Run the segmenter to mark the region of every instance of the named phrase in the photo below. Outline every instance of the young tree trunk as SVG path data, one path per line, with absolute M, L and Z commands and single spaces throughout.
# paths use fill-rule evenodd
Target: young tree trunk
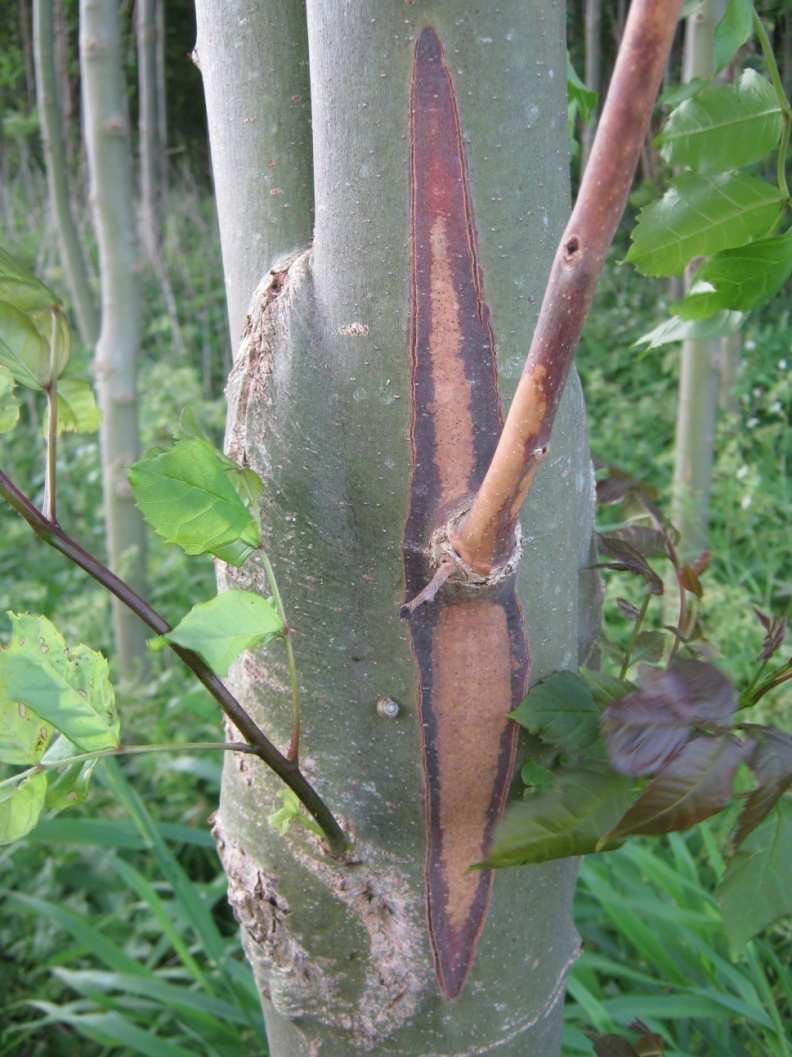
M 701 340 L 688 339 L 683 344 L 681 352 L 675 443 L 675 457 L 672 487 L 672 520 L 680 533 L 680 555 L 689 560 L 707 548 L 709 507 L 719 386 L 718 368 L 720 345 L 719 339 Z M 687 18 L 684 59 L 684 81 L 712 76 L 714 65 L 714 28 L 722 12 L 721 0 L 703 0 L 702 4 Z M 693 264 L 686 275 L 685 288 L 689 287 Z
M 585 0 L 585 83 L 588 88 L 599 93 L 601 88 L 601 0 Z M 585 168 L 590 152 L 596 130 L 596 116 L 584 127 L 581 140 L 581 171 Z
M 482 858 L 514 773 L 515 728 L 506 718 L 529 684 L 560 668 L 575 668 L 592 635 L 594 583 L 588 568 L 594 488 L 579 383 L 570 381 L 556 421 L 552 444 L 526 505 L 520 566 L 486 591 L 448 588 L 403 622 L 399 606 L 425 582 L 430 530 L 477 489 L 500 431 L 503 409 L 517 382 L 568 203 L 565 113 L 564 5 L 507 0 L 484 14 L 451 4 L 307 3 L 312 114 L 308 107 L 305 27 L 297 4 L 198 0 L 198 58 L 204 76 L 232 334 L 244 331 L 229 383 L 228 453 L 266 478 L 262 523 L 293 631 L 304 702 L 303 763 L 355 837 L 352 858 L 342 863 L 327 859 L 312 836 L 295 825 L 284 838 L 266 823 L 279 803 L 277 781 L 249 760 L 227 762 L 215 831 L 246 949 L 260 987 L 273 1057 L 481 1055 L 547 1057 L 558 1054 L 565 977 L 579 949 L 570 914 L 576 864 L 563 862 L 499 875 L 464 872 Z M 231 671 L 235 692 L 280 745 L 289 742 L 290 710 L 284 657 L 274 649 L 249 655 Z M 262 569 L 222 570 L 220 581 L 266 591 Z M 313 127 L 313 186 L 308 117 Z
M 167 99 L 166 76 L 166 35 L 165 0 L 155 0 L 156 40 L 156 88 L 158 147 L 158 174 L 160 202 L 163 213 L 165 214 L 167 194 L 169 183 L 169 169 L 167 147 Z
M 91 287 L 85 258 L 71 207 L 65 140 L 63 134 L 63 116 L 59 102 L 54 43 L 54 13 L 52 0 L 33 0 L 34 49 L 35 53 L 38 105 L 50 201 L 58 234 L 62 262 L 82 341 L 89 347 L 95 345 L 99 332 L 99 314 Z
M 156 0 L 137 0 L 135 8 L 138 67 L 139 132 L 140 191 L 141 231 L 144 249 L 151 260 L 156 260 L 159 254 L 161 215 L 159 179 L 160 154 L 157 88 L 157 33 Z
M 119 9 L 115 0 L 80 0 L 80 55 L 82 75 L 84 123 L 94 221 L 99 249 L 101 292 L 101 327 L 96 349 L 95 367 L 102 413 L 101 440 L 105 512 L 110 563 L 114 569 L 123 569 L 127 580 L 139 591 L 143 587 L 145 547 L 144 524 L 134 504 L 126 472 L 139 453 L 136 371 L 141 326 L 138 281 L 139 259 L 136 243 L 128 117 L 120 42 Z M 144 666 L 146 654 L 144 628 L 137 618 L 114 601 L 113 617 L 119 667 L 123 675 L 131 678 Z
M 36 92 L 33 49 L 30 21 L 30 10 L 28 2 L 22 2 L 18 5 L 19 19 L 19 33 L 24 66 L 26 95 L 26 107 L 28 113 L 32 112 L 36 104 Z

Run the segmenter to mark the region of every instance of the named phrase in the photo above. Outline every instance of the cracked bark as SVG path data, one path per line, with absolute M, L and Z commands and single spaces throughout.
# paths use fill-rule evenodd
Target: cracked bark
M 222 113 L 242 115 L 211 140 L 215 182 L 233 213 L 220 214 L 229 303 L 245 302 L 259 279 L 228 387 L 227 449 L 264 476 L 263 530 L 295 631 L 304 703 L 304 766 L 356 837 L 354 862 L 331 864 L 307 832 L 274 833 L 265 819 L 277 804 L 278 784 L 254 760 L 227 760 L 216 831 L 247 953 L 259 982 L 273 1057 L 343 1057 L 370 1051 L 388 1057 L 551 1057 L 559 1052 L 563 981 L 578 949 L 570 912 L 575 866 L 568 861 L 497 877 L 475 960 L 459 997 L 448 1003 L 435 976 L 426 906 L 424 790 L 420 725 L 419 666 L 400 607 L 405 598 L 403 547 L 416 465 L 433 454 L 412 445 L 411 287 L 410 96 L 417 41 L 428 24 L 438 34 L 455 87 L 481 275 L 497 351 L 500 398 L 507 404 L 519 376 L 546 275 L 568 208 L 564 82 L 563 13 L 555 2 L 531 6 L 510 0 L 482 17 L 445 2 L 397 5 L 360 0 L 346 5 L 308 4 L 316 230 L 310 251 L 310 205 L 302 198 L 302 253 L 294 254 L 297 226 L 273 209 L 269 175 L 253 194 L 248 185 L 274 150 L 304 191 L 306 116 L 277 85 L 301 66 L 305 40 L 295 31 L 265 63 L 266 92 L 252 93 L 241 70 L 243 104 L 234 101 L 236 62 L 224 66 Z M 559 407 L 552 452 L 539 470 L 523 516 L 523 557 L 511 587 L 521 606 L 534 679 L 575 664 L 591 623 L 593 577 L 587 572 L 593 492 L 581 393 L 574 374 Z M 272 648 L 247 654 L 230 673 L 235 692 L 278 743 L 288 743 L 290 707 L 284 658 Z M 238 5 L 216 37 L 199 2 L 199 59 L 204 76 L 230 38 L 243 50 L 265 29 L 285 33 L 281 4 Z M 443 645 L 445 687 L 465 680 L 470 651 L 455 650 Z M 267 261 L 257 274 L 230 269 L 231 256 L 246 238 Z M 220 582 L 265 590 L 263 571 L 252 564 L 240 571 L 222 570 Z M 211 127 L 217 127 L 216 84 L 206 88 Z M 453 629 L 462 607 L 450 604 L 443 627 Z M 439 614 L 447 587 L 422 608 Z M 505 619 L 493 632 L 500 648 L 508 634 Z M 238 165 L 252 141 L 254 163 Z M 454 745 L 444 750 L 453 767 Z

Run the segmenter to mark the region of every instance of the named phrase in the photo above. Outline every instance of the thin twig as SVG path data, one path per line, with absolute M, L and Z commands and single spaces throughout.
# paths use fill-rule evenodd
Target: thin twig
M 105 749 L 82 753 L 50 761 L 42 760 L 28 768 L 9 777 L 0 782 L 0 788 L 18 783 L 29 777 L 49 770 L 66 768 L 74 764 L 116 756 L 161 753 L 181 753 L 191 751 L 203 751 L 207 750 L 230 751 L 256 755 L 256 749 L 247 743 L 237 742 L 188 742 L 186 743 L 171 743 L 109 747 Z
M 57 386 L 54 380 L 45 389 L 47 400 L 47 426 L 45 486 L 43 513 L 50 522 L 57 524 L 56 466 L 57 454 Z
M 262 760 L 290 787 L 325 832 L 331 854 L 341 855 L 348 845 L 347 837 L 325 803 L 294 762 L 287 759 L 266 736 L 225 685 L 199 655 L 168 640 L 168 645 L 193 672 L 219 704 L 225 714 Z M 171 625 L 127 584 L 85 550 L 56 524 L 48 520 L 14 484 L 6 474 L 0 471 L 0 496 L 24 518 L 38 537 L 80 567 L 122 602 L 158 635 L 165 635 L 172 630 Z
M 450 539 L 459 555 L 475 571 L 487 575 L 507 560 L 513 548 L 514 529 L 537 468 L 536 454 L 548 446 L 554 418 L 606 254 L 623 213 L 677 24 L 681 0 L 633 0 L 603 113 L 572 215 L 557 250 L 525 367 L 490 466 L 468 514 Z
M 284 627 L 283 635 L 285 643 L 290 683 L 292 704 L 292 726 L 289 746 L 287 752 L 287 759 L 296 764 L 299 758 L 299 748 L 301 728 L 301 701 L 298 675 L 290 631 L 284 606 L 272 565 L 266 553 L 262 551 L 261 554 L 268 582 L 275 604 Z

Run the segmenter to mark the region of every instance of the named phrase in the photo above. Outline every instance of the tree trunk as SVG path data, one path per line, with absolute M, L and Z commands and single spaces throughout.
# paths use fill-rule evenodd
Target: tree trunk
M 565 113 L 564 5 L 507 0 L 484 15 L 444 2 L 391 6 L 367 0 L 341 5 L 308 3 L 314 170 L 311 189 L 305 68 L 306 33 L 293 5 L 198 0 L 198 57 L 204 75 L 232 332 L 238 333 L 251 290 L 260 278 L 230 379 L 227 451 L 266 478 L 262 522 L 294 632 L 304 700 L 304 765 L 355 836 L 353 855 L 345 864 L 328 860 L 312 836 L 297 826 L 281 837 L 265 821 L 278 804 L 278 783 L 249 760 L 227 762 L 215 830 L 246 949 L 260 987 L 273 1057 L 481 1055 L 544 1057 L 558 1055 L 565 976 L 579 949 L 569 914 L 576 864 L 562 862 L 499 875 L 464 872 L 482 858 L 514 773 L 515 731 L 507 716 L 532 682 L 560 668 L 575 668 L 592 626 L 594 576 L 589 572 L 593 486 L 580 384 L 570 381 L 557 418 L 551 450 L 527 502 L 520 568 L 488 589 L 457 593 L 448 587 L 404 623 L 399 608 L 425 581 L 431 529 L 447 514 L 463 507 L 486 469 L 522 363 L 568 203 Z M 285 659 L 274 649 L 249 655 L 231 671 L 234 690 L 279 744 L 290 740 Z M 221 584 L 265 589 L 263 572 L 221 570 Z M 310 200 L 317 215 L 312 250 Z
M 95 344 L 99 333 L 99 315 L 90 284 L 86 261 L 72 211 L 68 182 L 68 168 L 63 130 L 63 115 L 59 104 L 54 43 L 54 13 L 52 0 L 33 0 L 34 45 L 36 66 L 38 105 L 51 207 L 54 215 L 65 276 L 74 308 L 81 340 L 90 348 Z
M 27 0 L 23 0 L 18 6 L 19 16 L 19 30 L 25 77 L 26 99 L 26 111 L 31 114 L 36 104 L 36 92 L 33 51 L 33 43 L 30 22 L 30 9 Z
M 156 40 L 156 92 L 158 143 L 158 174 L 160 202 L 164 216 L 166 207 L 167 193 L 169 182 L 169 169 L 167 147 L 167 99 L 166 76 L 166 35 L 165 0 L 155 0 Z
M 238 347 L 252 294 L 276 255 L 294 251 L 309 244 L 313 231 L 312 163 L 310 114 L 311 110 L 304 0 L 286 3 L 231 0 L 221 5 L 205 0 L 196 0 L 198 31 L 195 58 L 203 78 L 227 296 L 232 350 Z
M 681 351 L 675 444 L 675 460 L 672 487 L 672 520 L 680 533 L 680 553 L 685 560 L 696 556 L 707 548 L 710 496 L 719 384 L 717 376 L 721 342 L 717 339 L 703 340 L 688 339 L 684 342 Z M 714 28 L 722 12 L 721 0 L 706 0 L 687 18 L 684 60 L 684 81 L 711 77 L 714 69 Z M 684 288 L 689 289 L 691 275 L 696 269 L 695 263 L 688 270 Z
M 588 88 L 599 93 L 601 89 L 601 0 L 585 0 L 585 83 Z M 593 116 L 591 121 L 584 127 L 581 142 L 581 172 L 585 168 L 591 148 L 596 130 L 596 116 Z
M 95 367 L 102 415 L 101 438 L 105 513 L 110 564 L 138 590 L 143 587 L 145 547 L 144 526 L 133 500 L 126 473 L 139 452 L 136 374 L 141 325 L 138 281 L 139 257 L 136 245 L 128 117 L 120 42 L 119 9 L 116 0 L 80 0 L 80 52 L 82 76 L 84 122 L 94 221 L 99 249 L 101 289 L 101 327 L 96 349 Z M 114 601 L 113 620 L 119 666 L 123 677 L 133 677 L 145 665 L 145 631 L 137 618 Z
M 136 26 L 138 69 L 140 190 L 141 232 L 144 249 L 151 260 L 156 260 L 159 254 L 161 215 L 161 206 L 159 194 L 159 175 L 160 155 L 157 86 L 157 33 L 156 0 L 136 0 Z

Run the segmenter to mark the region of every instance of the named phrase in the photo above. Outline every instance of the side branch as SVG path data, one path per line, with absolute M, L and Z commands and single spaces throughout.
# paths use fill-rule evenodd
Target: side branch
M 466 518 L 451 533 L 451 542 L 458 555 L 473 571 L 487 576 L 509 559 L 514 547 L 514 532 L 519 514 L 549 442 L 554 418 L 608 248 L 623 213 L 677 24 L 682 0 L 633 0 L 604 110 L 574 209 L 555 256 L 526 363 L 493 458 Z
M 224 713 L 252 748 L 253 752 L 269 766 L 296 795 L 322 828 L 332 853 L 337 856 L 346 849 L 348 842 L 345 834 L 323 800 L 306 779 L 295 762 L 287 759 L 267 737 L 224 684 L 198 654 L 169 641 L 168 645 L 193 672 L 220 706 Z M 29 524 L 35 535 L 81 568 L 137 615 L 142 622 L 159 635 L 166 635 L 172 626 L 126 583 L 118 577 L 39 511 L 4 473 L 0 470 L 0 496 Z

